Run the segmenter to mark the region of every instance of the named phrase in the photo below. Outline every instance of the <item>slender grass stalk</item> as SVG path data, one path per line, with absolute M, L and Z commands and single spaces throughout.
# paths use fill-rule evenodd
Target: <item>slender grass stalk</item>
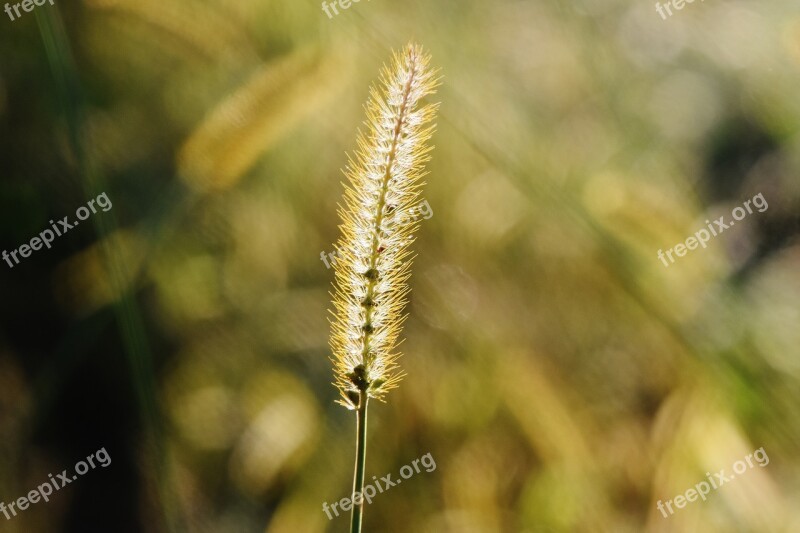
M 365 473 L 367 424 L 367 417 L 368 395 L 364 394 L 361 399 L 361 402 L 357 411 L 357 432 L 356 455 L 354 473 L 353 494 L 361 494 L 363 490 Z M 351 532 L 360 533 L 363 515 L 363 505 L 354 505 L 352 510 L 351 521 Z
M 403 311 L 407 296 L 411 262 L 409 246 L 418 227 L 417 218 L 410 215 L 420 194 L 425 163 L 429 161 L 432 147 L 427 145 L 435 127 L 432 123 L 439 104 L 421 105 L 421 99 L 435 92 L 438 81 L 436 72 L 429 68 L 430 57 L 424 54 L 420 46 L 411 44 L 395 55 L 391 65 L 383 68 L 379 86 L 371 88 L 366 108 L 368 133 L 359 132 L 355 159 L 350 158 L 345 171 L 349 184 L 345 185 L 344 204 L 339 206 L 341 236 L 337 244 L 338 257 L 335 266 L 335 290 L 333 298 L 331 345 L 336 385 L 340 392 L 339 403 L 357 412 L 357 440 L 351 532 L 361 532 L 363 513 L 363 500 L 360 496 L 363 486 L 365 471 L 367 420 L 367 405 L 370 397 L 384 402 L 385 394 L 397 385 L 404 374 L 398 369 L 396 345 L 405 317 Z
M 93 217 L 93 223 L 100 239 L 102 256 L 108 270 L 114 293 L 121 295 L 113 307 L 131 369 L 142 424 L 145 432 L 144 439 L 145 445 L 154 464 L 155 479 L 154 484 L 158 499 L 159 509 L 166 530 L 171 532 L 182 531 L 183 526 L 177 511 L 177 501 L 174 496 L 173 480 L 165 452 L 163 420 L 160 415 L 156 400 L 156 389 L 152 364 L 152 355 L 137 301 L 123 280 L 129 277 L 126 273 L 127 266 L 116 247 L 111 245 L 106 237 L 113 234 L 118 229 L 113 212 L 103 217 Z M 84 193 L 95 196 L 101 191 L 108 190 L 104 176 L 98 171 L 87 151 L 84 130 L 88 105 L 85 99 L 71 45 L 59 10 L 37 10 L 36 19 L 55 84 L 55 91 L 59 98 L 65 117 L 68 144 L 83 182 Z

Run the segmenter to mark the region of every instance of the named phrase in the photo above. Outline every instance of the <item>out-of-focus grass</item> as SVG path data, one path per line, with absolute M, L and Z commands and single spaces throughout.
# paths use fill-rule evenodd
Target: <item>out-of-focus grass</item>
M 36 381 L 56 368 L 80 368 L 85 346 L 52 352 L 14 333 L 19 316 L 37 318 L 49 308 L 47 337 L 87 330 L 129 289 L 155 356 L 155 401 L 166 424 L 163 445 L 178 513 L 194 532 L 345 530 L 346 516 L 329 523 L 321 506 L 348 495 L 354 416 L 336 405 L 327 346 L 330 272 L 318 257 L 333 250 L 344 151 L 351 150 L 370 80 L 388 51 L 413 38 L 424 44 L 445 76 L 435 156 L 424 194 L 434 213 L 420 230 L 402 364 L 408 376 L 390 404 L 377 406 L 371 426 L 367 480 L 385 475 L 430 451 L 438 466 L 377 497 L 365 515 L 367 531 L 790 531 L 800 526 L 797 501 L 800 433 L 798 342 L 800 164 L 796 89 L 800 64 L 800 20 L 788 5 L 751 2 L 695 3 L 663 22 L 650 5 L 621 2 L 360 2 L 331 20 L 314 3 L 257 1 L 153 2 L 89 0 L 61 9 L 81 80 L 87 157 L 109 188 L 120 230 L 96 237 L 89 231 L 60 239 L 57 251 L 2 275 L 9 303 L 0 344 L 0 454 L 0 496 L 17 497 L 40 475 L 67 460 L 50 457 L 31 465 L 35 428 L 51 423 Z M 21 19 L 3 34 L 0 112 L 4 130 L 3 242 L 10 250 L 26 240 L 51 217 L 81 205 L 87 177 L 70 155 L 66 115 L 54 96 L 35 21 Z M 656 255 L 761 191 L 770 205 L 666 269 Z M 771 460 L 664 520 L 654 502 L 671 498 L 763 445 Z M 23 531 L 67 531 L 69 505 L 39 507 L 10 526 Z M 103 244 L 113 245 L 128 274 L 112 283 Z M 44 382 L 55 397 L 75 387 L 68 377 Z M 141 506 L 142 521 L 156 528 L 161 519 L 152 506 Z M 119 338 L 107 356 L 125 369 Z M 151 481 L 150 461 L 141 461 L 137 479 Z M 125 427 L 129 439 L 143 440 L 140 428 Z

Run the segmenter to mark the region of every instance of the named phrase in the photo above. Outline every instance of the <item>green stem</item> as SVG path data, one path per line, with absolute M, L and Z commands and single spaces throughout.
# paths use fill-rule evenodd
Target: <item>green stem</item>
M 363 491 L 365 472 L 366 446 L 367 426 L 367 412 L 368 396 L 367 392 L 362 390 L 360 394 L 359 406 L 357 412 L 357 440 L 355 468 L 353 487 L 353 499 L 355 500 L 355 493 L 361 495 L 358 506 L 353 502 L 351 521 L 351 533 L 360 533 L 361 529 L 363 513 Z

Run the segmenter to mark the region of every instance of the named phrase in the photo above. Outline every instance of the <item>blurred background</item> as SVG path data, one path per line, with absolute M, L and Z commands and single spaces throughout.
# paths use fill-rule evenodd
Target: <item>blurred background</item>
M 0 247 L 11 251 L 104 191 L 114 205 L 12 268 L 0 262 L 0 501 L 10 502 L 104 446 L 113 460 L 10 520 L 0 517 L 3 532 L 347 532 L 349 515 L 329 521 L 322 508 L 351 492 L 356 416 L 337 405 L 327 344 L 332 273 L 320 259 L 336 242 L 344 153 L 353 151 L 368 89 L 393 51 L 413 39 L 423 44 L 444 76 L 435 152 L 423 196 L 434 213 L 419 230 L 401 364 L 408 377 L 370 414 L 366 480 L 387 475 L 429 452 L 438 465 L 377 496 L 365 512 L 365 532 L 800 531 L 800 99 L 800 14 L 794 1 L 694 1 L 664 21 L 649 0 L 359 2 L 329 19 L 317 1 L 231 0 L 55 0 L 13 21 L 0 16 Z M 665 519 L 656 507 L 762 446 L 770 460 Z M 667 267 L 656 256 L 761 192 L 769 205 Z

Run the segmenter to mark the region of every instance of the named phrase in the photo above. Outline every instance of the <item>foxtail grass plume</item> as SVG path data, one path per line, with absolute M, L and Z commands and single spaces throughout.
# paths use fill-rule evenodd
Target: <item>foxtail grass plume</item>
M 434 92 L 439 83 L 437 72 L 429 68 L 430 57 L 418 45 L 408 44 L 382 71 L 379 85 L 371 87 L 369 100 L 365 107 L 367 132 L 359 131 L 355 159 L 348 157 L 344 201 L 339 207 L 341 237 L 337 243 L 338 256 L 335 268 L 335 287 L 331 339 L 336 385 L 341 395 L 340 404 L 355 410 L 369 398 L 382 400 L 387 391 L 397 386 L 402 374 L 398 367 L 397 341 L 404 319 L 403 310 L 408 292 L 411 258 L 409 247 L 419 223 L 409 213 L 417 201 L 432 147 L 427 144 L 435 128 L 432 123 L 439 104 L 422 105 L 420 100 Z

